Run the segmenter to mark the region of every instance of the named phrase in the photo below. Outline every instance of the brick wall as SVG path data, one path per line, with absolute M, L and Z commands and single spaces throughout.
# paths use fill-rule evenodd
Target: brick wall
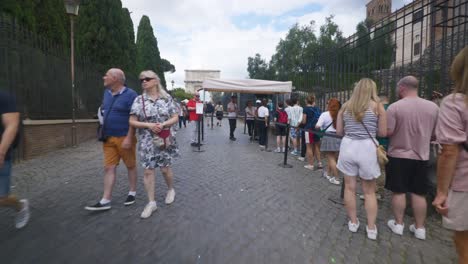
M 24 123 L 21 145 L 18 149 L 16 157 L 20 160 L 25 160 L 33 158 L 55 150 L 71 146 L 72 125 L 71 120 L 45 120 L 37 121 L 25 120 Z M 96 133 L 98 124 L 96 120 L 77 120 L 77 140 L 78 144 L 92 139 L 96 139 Z

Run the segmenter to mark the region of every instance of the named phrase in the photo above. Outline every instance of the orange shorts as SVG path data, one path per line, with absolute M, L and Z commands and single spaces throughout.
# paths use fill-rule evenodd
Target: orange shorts
M 134 168 L 136 165 L 136 138 L 133 139 L 132 145 L 130 149 L 122 149 L 122 143 L 125 137 L 110 137 L 103 143 L 104 161 L 104 165 L 107 166 L 118 165 L 121 159 L 122 159 L 127 168 Z

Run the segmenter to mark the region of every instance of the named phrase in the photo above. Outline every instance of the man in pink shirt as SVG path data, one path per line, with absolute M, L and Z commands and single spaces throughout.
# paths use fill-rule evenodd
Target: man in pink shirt
M 434 103 L 419 97 L 418 92 L 419 81 L 413 76 L 406 76 L 399 81 L 397 85 L 396 92 L 400 100 L 390 105 L 387 111 L 388 136 L 390 141 L 388 153 L 389 158 L 389 162 L 386 168 L 386 181 L 385 188 L 393 192 L 392 203 L 392 207 L 395 219 L 389 220 L 388 223 L 389 228 L 396 234 L 402 235 L 404 228 L 403 218 L 406 205 L 406 193 L 411 193 L 412 205 L 415 218 L 415 224 L 410 225 L 409 230 L 414 233 L 416 238 L 424 240 L 426 236 L 424 224 L 426 216 L 427 204 L 425 196 L 427 194 L 429 181 L 427 172 L 431 139 L 433 138 L 435 126 L 437 121 L 438 113 L 438 106 Z

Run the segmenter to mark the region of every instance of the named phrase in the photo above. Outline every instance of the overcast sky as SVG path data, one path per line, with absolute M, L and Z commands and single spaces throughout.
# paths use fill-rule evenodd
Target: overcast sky
M 248 78 L 247 67 L 247 58 L 257 53 L 268 59 L 273 55 L 276 46 L 280 39 L 285 37 L 287 31 L 294 23 L 307 24 L 312 20 L 316 21 L 317 29 L 324 23 L 326 17 L 331 14 L 335 15 L 335 21 L 346 36 L 353 35 L 356 24 L 365 19 L 366 14 L 365 5 L 369 0 L 177 0 L 171 1 L 155 0 L 122 0 L 123 6 L 129 9 L 136 29 L 142 16 L 147 15 L 150 19 L 158 41 L 161 56 L 174 64 L 177 71 L 173 74 L 166 74 L 166 79 L 169 87 L 171 80 L 175 80 L 175 87 L 184 87 L 184 69 L 212 69 L 221 70 L 221 78 Z M 412 0 L 393 0 L 392 11 L 400 8 Z

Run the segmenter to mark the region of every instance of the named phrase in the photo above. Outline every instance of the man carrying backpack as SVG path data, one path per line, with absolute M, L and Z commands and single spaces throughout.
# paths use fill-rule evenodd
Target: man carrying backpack
M 286 126 L 288 122 L 288 115 L 284 108 L 284 104 L 283 102 L 279 102 L 278 104 L 278 108 L 275 114 L 275 118 L 274 119 L 276 123 L 275 128 L 276 133 L 277 137 L 277 149 L 273 152 L 280 153 L 286 151 L 285 149 L 286 135 Z

